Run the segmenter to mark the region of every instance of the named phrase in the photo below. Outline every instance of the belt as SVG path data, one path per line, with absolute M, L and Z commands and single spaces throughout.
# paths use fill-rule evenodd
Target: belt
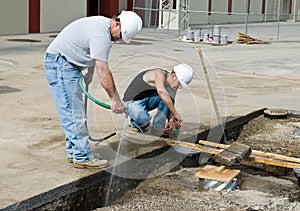
M 58 55 L 61 57 L 71 65 L 76 68 L 80 71 L 84 70 L 86 68 L 84 67 L 78 66 L 68 61 L 65 56 L 64 56 L 59 53 Z

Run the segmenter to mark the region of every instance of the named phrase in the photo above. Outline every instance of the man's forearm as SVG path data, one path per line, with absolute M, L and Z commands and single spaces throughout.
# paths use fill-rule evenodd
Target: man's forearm
M 169 94 L 162 92 L 158 92 L 158 93 L 160 97 L 164 103 L 168 108 L 170 112 L 174 115 L 175 114 L 177 114 L 177 110 L 176 110 L 172 100 L 170 96 L 169 95 Z
M 111 72 L 109 72 L 111 71 L 107 72 L 103 78 L 101 79 L 100 83 L 107 93 L 109 95 L 110 99 L 114 99 L 115 97 L 119 97 L 116 91 L 116 89 L 113 77 Z

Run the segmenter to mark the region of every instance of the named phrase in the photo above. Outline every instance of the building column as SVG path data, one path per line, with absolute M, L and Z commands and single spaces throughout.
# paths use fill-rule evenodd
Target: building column
M 87 10 L 86 12 L 87 16 L 95 16 L 99 15 L 99 0 L 87 0 Z
M 29 0 L 29 33 L 39 33 L 40 31 L 40 0 Z
M 105 17 L 110 17 L 110 18 L 114 16 L 118 15 L 119 11 L 119 0 L 100 0 L 100 15 L 107 16 Z
M 293 8 L 294 8 L 292 12 L 294 13 L 293 17 L 293 21 L 300 21 L 299 11 L 300 9 L 300 4 L 299 0 L 294 0 L 293 3 Z
M 132 11 L 133 10 L 133 6 L 134 6 L 133 4 L 133 0 L 127 0 L 127 10 L 131 10 Z

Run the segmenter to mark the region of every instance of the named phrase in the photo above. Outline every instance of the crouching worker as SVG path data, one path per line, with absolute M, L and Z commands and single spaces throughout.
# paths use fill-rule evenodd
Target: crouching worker
M 173 127 L 180 129 L 182 125 L 182 118 L 175 108 L 175 99 L 176 91 L 183 87 L 187 88 L 193 77 L 193 70 L 188 64 L 180 64 L 175 66 L 171 72 L 158 68 L 146 70 L 139 73 L 131 82 L 125 92 L 123 100 L 129 116 L 131 125 L 134 131 L 143 133 L 147 131 L 147 134 L 158 136 L 167 136 L 168 132 L 172 131 Z M 157 111 L 153 118 L 152 123 L 149 111 L 153 110 L 157 108 Z

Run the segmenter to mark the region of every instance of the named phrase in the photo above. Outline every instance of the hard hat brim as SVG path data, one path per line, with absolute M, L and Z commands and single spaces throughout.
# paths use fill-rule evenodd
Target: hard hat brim
M 126 43 L 130 43 L 132 39 L 127 37 L 122 31 L 122 40 Z
M 179 83 L 185 88 L 189 88 L 189 87 L 186 83 L 182 81 L 182 82 Z

